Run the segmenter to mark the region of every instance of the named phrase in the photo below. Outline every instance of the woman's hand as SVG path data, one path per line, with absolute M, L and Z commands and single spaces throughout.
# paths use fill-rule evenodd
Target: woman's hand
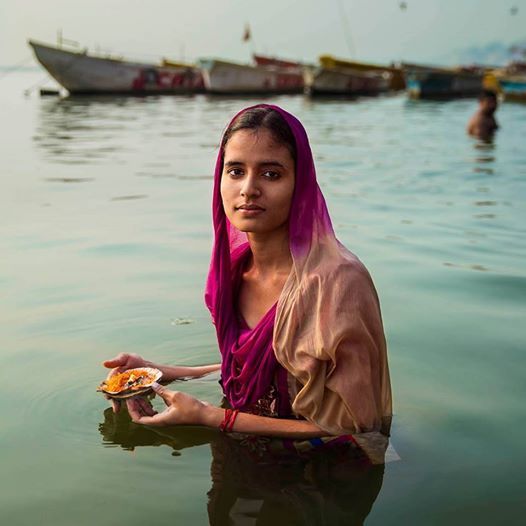
M 104 366 L 112 369 L 106 378 L 133 368 L 144 367 L 152 367 L 160 370 L 162 374 L 162 378 L 163 382 L 170 382 L 174 380 L 186 378 L 198 378 L 220 370 L 222 364 L 217 364 L 198 366 L 167 366 L 154 363 L 146 360 L 137 354 L 121 353 L 114 358 L 103 362 Z M 118 412 L 120 407 L 120 402 L 117 400 L 112 400 L 113 408 L 114 412 Z
M 146 367 L 148 363 L 144 358 L 137 354 L 125 353 L 120 353 L 114 358 L 103 362 L 104 367 L 113 369 L 108 375 L 109 377 L 122 372 L 129 369 L 141 367 Z
M 107 379 L 115 375 L 130 369 L 149 366 L 149 363 L 138 354 L 120 353 L 114 358 L 103 362 L 104 367 L 113 369 L 107 374 Z M 112 399 L 113 410 L 116 414 L 120 408 L 120 401 L 118 400 Z
M 153 426 L 161 426 L 187 424 L 194 425 L 205 425 L 205 415 L 210 405 L 182 392 L 169 390 L 165 387 L 157 383 L 153 383 L 152 388 L 164 401 L 167 407 L 162 413 L 156 413 L 150 405 L 143 399 L 136 397 L 126 400 L 128 410 L 133 422 Z

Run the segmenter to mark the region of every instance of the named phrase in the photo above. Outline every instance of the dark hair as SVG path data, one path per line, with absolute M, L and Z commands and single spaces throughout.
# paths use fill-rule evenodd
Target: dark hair
M 296 161 L 297 151 L 295 139 L 293 134 L 288 124 L 279 112 L 269 107 L 255 107 L 247 110 L 240 114 L 229 126 L 224 133 L 221 145 L 221 149 L 223 153 L 227 143 L 235 132 L 244 129 L 252 130 L 256 131 L 262 127 L 270 131 L 275 141 L 286 146 L 295 162 Z
M 496 92 L 493 91 L 488 89 L 483 89 L 479 95 L 478 99 L 481 101 L 485 99 L 492 99 L 495 101 L 497 100 L 497 96 Z

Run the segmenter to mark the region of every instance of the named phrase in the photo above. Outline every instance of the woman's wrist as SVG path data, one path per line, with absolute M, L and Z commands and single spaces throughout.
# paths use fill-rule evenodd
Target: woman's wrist
M 146 362 L 146 367 L 158 368 L 163 374 L 162 380 L 171 381 L 183 378 L 197 378 L 216 371 L 220 369 L 220 364 L 207 365 L 203 366 L 173 366 L 161 365 L 150 362 Z
M 159 365 L 154 363 L 154 362 L 148 360 L 144 360 L 144 367 L 155 368 L 161 370 L 162 366 Z
M 237 410 L 225 409 L 209 405 L 205 405 L 200 411 L 199 424 L 221 430 L 227 433 L 234 432 L 271 437 L 276 437 L 296 439 L 306 439 L 324 436 L 329 434 L 318 426 L 310 422 L 305 420 L 268 417 L 242 412 Z
M 162 380 L 167 381 L 171 381 L 177 379 L 177 376 L 174 376 L 174 370 L 175 368 L 168 366 L 156 363 L 151 361 L 145 360 L 145 364 L 144 366 L 160 370 L 162 374 Z
M 208 404 L 203 406 L 201 417 L 201 424 L 208 427 L 219 429 L 220 425 L 224 418 L 225 410 L 221 408 Z

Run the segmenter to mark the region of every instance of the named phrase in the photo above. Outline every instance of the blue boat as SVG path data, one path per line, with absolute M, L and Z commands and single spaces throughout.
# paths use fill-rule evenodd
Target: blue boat
M 502 92 L 506 100 L 526 101 L 526 76 L 520 76 L 514 77 L 499 78 L 498 81 Z
M 484 71 L 478 68 L 443 68 L 424 66 L 412 64 L 403 64 L 403 68 L 406 81 L 407 91 L 410 97 L 417 98 L 449 98 L 470 97 L 477 96 L 483 88 L 483 83 Z

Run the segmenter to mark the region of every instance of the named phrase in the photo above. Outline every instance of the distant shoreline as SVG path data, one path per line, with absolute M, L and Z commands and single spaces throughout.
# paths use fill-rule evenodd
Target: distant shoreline
M 38 65 L 30 66 L 22 66 L 4 65 L 0 65 L 0 71 L 22 71 L 31 72 L 38 71 L 42 68 Z

